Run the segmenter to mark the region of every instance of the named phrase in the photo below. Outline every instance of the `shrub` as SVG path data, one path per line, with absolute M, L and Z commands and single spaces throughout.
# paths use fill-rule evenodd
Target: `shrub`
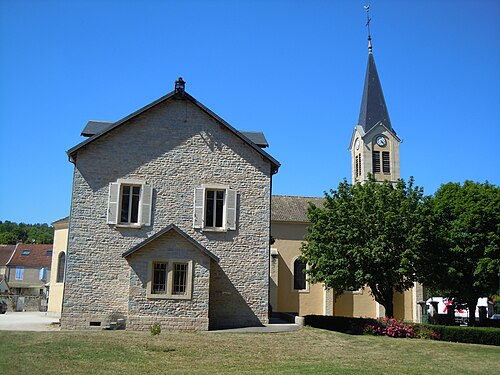
M 415 337 L 423 339 L 439 340 L 446 341 L 500 346 L 500 328 L 472 327 L 444 326 L 425 324 L 404 323 L 393 319 L 378 319 L 329 316 L 309 315 L 305 317 L 305 324 L 312 327 L 352 334 L 361 334 L 366 333 L 376 335 L 384 335 L 392 337 Z
M 379 319 L 373 324 L 367 324 L 365 327 L 364 332 L 369 334 L 376 335 L 387 336 L 395 338 L 412 338 L 416 337 L 416 332 L 415 332 L 413 324 L 400 321 L 393 318 L 385 318 L 383 319 Z
M 150 330 L 152 336 L 155 336 L 160 334 L 161 332 L 161 325 L 159 323 L 155 323 L 151 325 Z

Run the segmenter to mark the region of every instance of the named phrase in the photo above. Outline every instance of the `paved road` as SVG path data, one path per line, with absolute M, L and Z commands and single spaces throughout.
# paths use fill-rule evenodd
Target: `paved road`
M 51 323 L 59 321 L 57 318 L 49 316 L 44 312 L 16 312 L 8 311 L 4 314 L 0 314 L 0 331 L 54 331 L 59 330 L 59 325 Z
M 7 311 L 7 314 L 0 314 L 0 331 L 55 331 L 59 330 L 59 325 L 53 323 L 58 322 L 58 318 L 52 317 L 43 312 L 17 312 Z M 296 324 L 292 324 L 276 319 L 272 319 L 270 324 L 260 327 L 249 327 L 243 328 L 212 331 L 206 331 L 212 333 L 249 332 L 259 332 L 268 333 L 287 332 L 299 330 L 301 328 Z

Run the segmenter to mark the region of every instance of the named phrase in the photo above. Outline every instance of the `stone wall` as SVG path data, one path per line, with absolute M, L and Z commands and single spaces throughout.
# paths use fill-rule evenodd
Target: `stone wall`
M 129 314 L 129 288 L 132 275 L 130 266 L 121 254 L 170 224 L 174 224 L 221 259 L 215 273 L 221 277 L 211 277 L 210 299 L 210 318 L 225 325 L 239 326 L 252 322 L 266 323 L 268 306 L 268 268 L 270 204 L 270 162 L 188 100 L 171 100 L 157 105 L 79 150 L 75 165 L 67 261 L 66 285 L 61 324 L 62 328 L 89 328 L 90 319 L 101 319 L 112 313 Z M 143 180 L 153 187 L 153 213 L 151 226 L 136 228 L 122 228 L 106 224 L 109 184 L 120 178 Z M 194 188 L 202 184 L 222 184 L 238 190 L 237 231 L 210 232 L 192 228 Z M 232 303 L 236 298 L 241 302 L 236 310 L 225 313 L 233 308 Z M 131 323 L 137 329 L 141 323 Z

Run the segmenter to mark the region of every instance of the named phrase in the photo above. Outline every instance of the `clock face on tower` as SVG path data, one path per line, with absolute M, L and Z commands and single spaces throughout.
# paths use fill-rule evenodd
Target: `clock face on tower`
M 383 136 L 378 136 L 376 139 L 376 141 L 377 145 L 381 147 L 385 147 L 387 143 L 387 141 L 385 137 Z

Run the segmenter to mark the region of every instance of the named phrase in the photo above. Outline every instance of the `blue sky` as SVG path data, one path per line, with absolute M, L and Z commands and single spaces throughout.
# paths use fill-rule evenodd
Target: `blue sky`
M 193 1 L 45 1 L 1 0 L 0 10 L 0 219 L 27 223 L 52 222 L 69 214 L 73 166 L 64 152 L 81 141 L 80 132 L 89 119 L 116 121 L 171 91 L 176 77 L 183 76 L 188 92 L 239 130 L 263 130 L 271 146 L 268 151 L 283 164 L 273 181 L 273 194 L 320 196 L 350 174 L 349 140 L 358 118 L 367 59 L 365 2 L 350 0 L 325 1 L 313 0 Z M 500 136 L 500 0 L 415 1 L 395 0 L 371 0 L 373 51 L 393 127 L 401 138 L 401 176 L 407 180 L 411 175 L 427 194 L 433 194 L 442 183 L 470 180 L 500 184 Z

